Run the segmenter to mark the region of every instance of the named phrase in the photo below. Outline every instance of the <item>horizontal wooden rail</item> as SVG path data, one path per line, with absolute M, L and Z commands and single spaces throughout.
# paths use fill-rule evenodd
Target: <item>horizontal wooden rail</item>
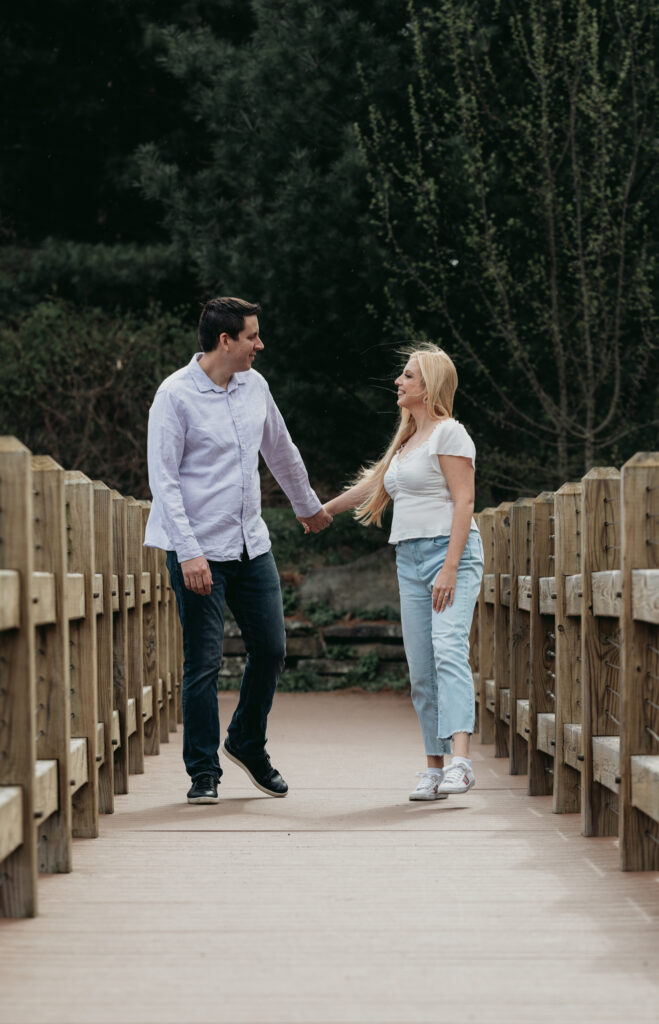
M 557 491 L 484 510 L 478 517 L 485 550 L 485 572 L 472 630 L 471 655 L 481 741 L 494 743 L 497 756 L 508 756 L 511 773 L 527 772 L 531 795 L 551 794 L 556 813 L 581 812 L 584 835 L 618 835 L 622 868 L 659 868 L 659 536 L 659 454 L 639 453 L 621 469 L 592 469 L 581 481 L 566 484 Z
M 180 719 L 181 653 L 180 629 L 162 551 L 143 552 L 143 530 L 149 504 L 125 498 L 78 472 L 67 473 L 47 456 L 33 456 L 14 438 L 0 438 L 0 486 L 3 496 L 3 543 L 0 549 L 0 655 L 6 669 L 0 699 L 0 914 L 25 917 L 37 913 L 37 871 L 70 872 L 72 836 L 91 837 L 98 835 L 98 815 L 113 811 L 115 793 L 127 792 L 129 773 L 143 770 L 144 753 L 155 754 Z M 149 658 L 142 648 L 148 640 Z

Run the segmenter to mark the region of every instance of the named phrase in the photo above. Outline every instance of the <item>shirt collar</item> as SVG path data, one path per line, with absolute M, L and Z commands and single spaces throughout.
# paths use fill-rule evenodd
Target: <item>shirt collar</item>
M 193 356 L 189 364 L 190 373 L 197 388 L 202 393 L 210 391 L 218 393 L 229 393 L 236 389 L 239 385 L 246 383 L 246 377 L 250 370 L 233 374 L 226 389 L 214 383 L 211 379 L 199 365 L 199 360 L 203 356 L 204 352 L 197 352 Z

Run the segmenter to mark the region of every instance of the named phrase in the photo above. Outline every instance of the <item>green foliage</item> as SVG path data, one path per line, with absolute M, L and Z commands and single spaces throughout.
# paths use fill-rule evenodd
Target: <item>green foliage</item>
M 303 609 L 305 617 L 316 627 L 320 627 L 330 625 L 342 618 L 344 613 L 340 612 L 321 602 L 315 602 L 310 604 L 305 605 Z
M 146 433 L 148 409 L 159 382 L 187 359 L 193 346 L 188 327 L 174 314 L 152 307 L 144 320 L 126 316 L 114 316 L 96 309 L 78 309 L 62 301 L 45 301 L 36 306 L 28 314 L 0 327 L 0 364 L 3 368 L 0 390 L 0 434 L 14 434 L 36 453 L 50 454 L 67 469 L 79 469 L 126 494 L 148 498 L 146 463 Z
M 281 588 L 283 609 L 286 616 L 290 616 L 295 614 L 299 607 L 300 601 L 297 589 L 289 584 L 284 584 Z
M 356 652 L 355 648 L 349 645 L 341 643 L 330 643 L 325 645 L 325 654 L 328 659 L 337 661 L 348 660 L 353 660 L 356 656 Z
M 363 555 L 371 553 L 386 545 L 388 540 L 387 530 L 366 530 L 348 514 L 337 516 L 329 529 L 315 535 L 306 535 L 287 502 L 284 508 L 263 508 L 262 514 L 269 531 L 274 554 L 280 571 L 303 571 L 316 566 L 346 564 Z
M 443 341 L 456 355 L 463 385 L 458 395 L 459 409 L 472 402 L 471 425 L 479 451 L 479 468 L 492 485 L 513 494 L 579 476 L 592 465 L 652 443 L 657 413 L 657 249 L 655 225 L 659 211 L 659 179 L 655 173 L 658 96 L 655 53 L 659 15 L 659 0 L 620 5 L 609 0 L 533 0 L 529 3 L 442 0 L 431 7 L 408 3 L 413 54 L 407 86 L 408 114 L 402 121 L 376 103 L 357 131 L 372 188 L 374 214 L 389 250 L 391 316 L 404 333 Z

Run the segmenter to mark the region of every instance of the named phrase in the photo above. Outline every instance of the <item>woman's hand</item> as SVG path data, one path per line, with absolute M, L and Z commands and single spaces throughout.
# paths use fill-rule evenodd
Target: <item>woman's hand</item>
M 457 575 L 457 570 L 448 567 L 444 565 L 438 574 L 433 585 L 432 598 L 433 611 L 437 612 L 441 612 L 448 606 L 453 605 Z

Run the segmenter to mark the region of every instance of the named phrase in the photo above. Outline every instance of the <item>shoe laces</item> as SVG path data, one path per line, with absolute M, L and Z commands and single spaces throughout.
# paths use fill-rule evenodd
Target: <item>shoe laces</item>
M 451 763 L 444 773 L 444 781 L 453 782 L 457 782 L 462 780 L 463 775 L 468 773 L 469 769 L 464 764 L 456 763 Z
M 422 779 L 422 782 L 418 784 L 417 788 L 424 788 L 424 782 L 427 784 L 432 784 L 441 782 L 443 777 L 441 771 L 439 773 L 426 770 L 417 772 L 416 776 Z
M 209 773 L 198 776 L 195 781 L 197 785 L 203 788 L 212 788 L 215 784 L 215 777 Z

